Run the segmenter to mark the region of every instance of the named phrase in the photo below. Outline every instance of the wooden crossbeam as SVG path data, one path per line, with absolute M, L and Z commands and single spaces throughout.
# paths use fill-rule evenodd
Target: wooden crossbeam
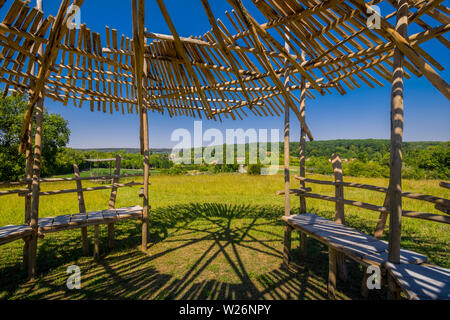
M 301 123 L 306 133 L 311 141 L 314 139 L 305 121 L 302 117 L 299 110 L 295 105 L 290 95 L 287 91 L 284 85 L 278 77 L 275 72 L 267 56 L 263 55 L 261 61 L 265 67 L 268 71 L 272 80 L 278 88 L 282 94 L 290 108 L 292 109 Z M 255 25 L 248 17 L 242 4 L 239 0 L 228 0 L 235 8 L 239 13 L 244 22 L 249 30 L 250 30 L 255 43 L 258 50 L 261 52 L 263 51 L 263 46 L 258 36 Z
M 398 48 L 420 71 L 429 81 L 434 86 L 450 101 L 450 88 L 446 81 L 440 77 L 438 73 L 418 54 L 414 50 L 408 40 L 399 33 L 395 29 L 391 24 L 382 17 L 380 17 L 381 26 L 381 30 L 374 29 L 380 32 L 385 36 L 393 40 Z M 351 0 L 362 13 L 367 16 L 367 11 L 370 6 L 362 0 Z
M 194 83 L 197 89 L 197 91 L 202 100 L 202 105 L 208 112 L 209 117 L 212 117 L 212 115 L 209 104 L 206 101 L 207 97 L 205 93 L 201 88 L 201 84 L 197 76 L 185 49 L 171 18 L 165 5 L 163 0 L 157 0 L 158 5 L 169 28 L 174 38 L 175 47 L 178 53 L 182 58 L 185 62 L 185 66 L 188 73 L 190 77 Z
M 42 58 L 37 79 L 31 92 L 25 116 L 21 133 L 21 140 L 19 148 L 19 153 L 24 153 L 27 140 L 28 128 L 31 120 L 35 104 L 42 95 L 42 90 L 49 75 L 49 70 L 56 58 L 58 53 L 58 45 L 61 41 L 67 30 L 67 24 L 68 20 L 76 10 L 74 6 L 82 7 L 81 6 L 85 0 L 75 0 L 71 10 L 71 12 L 67 12 L 71 0 L 62 0 L 57 16 L 50 32 L 48 43 L 46 49 Z

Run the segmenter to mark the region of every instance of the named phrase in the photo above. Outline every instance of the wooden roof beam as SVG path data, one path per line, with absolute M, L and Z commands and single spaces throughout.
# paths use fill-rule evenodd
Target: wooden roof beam
M 208 0 L 201 0 L 206 13 L 210 23 L 212 27 L 212 31 L 216 38 L 218 42 L 219 46 L 230 65 L 235 75 L 239 82 L 242 89 L 242 92 L 248 104 L 249 108 L 252 108 L 253 105 L 250 97 L 246 89 L 246 85 L 242 80 L 241 75 L 237 66 L 235 62 L 234 57 L 227 47 L 223 39 L 219 28 L 216 21 L 213 13 L 209 4 Z
M 75 0 L 71 12 L 67 12 L 70 4 L 70 0 L 63 0 L 61 4 L 49 36 L 48 43 L 41 61 L 41 63 L 38 74 L 37 79 L 31 92 L 30 97 L 25 115 L 22 129 L 19 149 L 19 153 L 24 153 L 27 142 L 29 124 L 32 118 L 34 107 L 40 96 L 42 96 L 42 90 L 44 89 L 46 80 L 48 79 L 50 67 L 52 66 L 57 57 L 59 51 L 58 47 L 67 31 L 67 23 L 69 19 L 75 11 L 75 6 L 81 7 L 84 1 L 85 0 Z
M 205 93 L 201 88 L 201 84 L 199 79 L 196 74 L 186 51 L 175 27 L 166 7 L 163 0 L 157 0 L 158 5 L 163 16 L 174 38 L 174 42 L 177 53 L 182 57 L 185 62 L 186 69 L 190 77 L 194 83 L 197 88 L 197 91 L 202 100 L 200 101 L 207 112 L 208 117 L 212 117 L 212 113 L 209 105 L 206 101 L 207 97 Z
M 241 18 L 246 20 L 246 24 L 250 23 L 255 32 L 267 41 L 285 57 L 298 71 L 306 80 L 310 82 L 314 89 L 316 89 L 322 95 L 324 94 L 323 90 L 317 85 L 315 81 L 297 61 L 295 58 L 294 60 L 286 49 L 263 28 L 259 25 L 257 21 L 252 17 L 244 6 L 241 0 L 227 0 L 240 14 Z M 263 52 L 263 46 L 259 49 Z M 339 0 L 332 0 L 329 2 L 337 1 Z M 250 29 L 250 25 L 246 27 Z
M 279 89 L 281 93 L 290 107 L 294 112 L 301 123 L 302 126 L 311 141 L 314 139 L 306 123 L 300 113 L 299 109 L 297 109 L 290 95 L 287 91 L 284 85 L 276 74 L 267 56 L 263 55 L 263 60 L 261 61 L 265 66 L 272 80 Z M 246 25 L 251 34 L 257 48 L 261 53 L 263 50 L 263 46 L 258 36 L 254 20 L 249 19 L 249 16 L 240 0 L 227 0 L 236 10 L 239 14 Z
M 398 33 L 393 26 L 382 17 L 380 17 L 381 23 L 381 29 L 376 31 L 393 40 L 393 41 L 399 49 L 422 73 L 429 81 L 434 86 L 450 101 L 450 88 L 446 81 L 440 77 L 438 73 L 418 54 L 414 50 L 408 40 Z M 367 11 L 370 6 L 362 0 L 351 0 L 354 4 L 363 14 L 367 16 Z

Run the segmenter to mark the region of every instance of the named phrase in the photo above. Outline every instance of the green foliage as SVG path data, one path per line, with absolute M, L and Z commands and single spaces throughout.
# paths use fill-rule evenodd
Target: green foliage
M 250 164 L 248 167 L 247 173 L 250 175 L 260 175 L 261 173 L 262 165 L 260 164 Z
M 0 99 L 0 181 L 13 181 L 18 180 L 24 176 L 25 172 L 25 156 L 18 153 L 22 124 L 27 105 L 24 97 L 19 95 L 11 95 Z M 66 146 L 69 141 L 70 131 L 68 127 L 68 121 L 56 114 L 50 114 L 44 109 L 43 120 L 43 129 L 42 160 L 41 171 L 42 175 L 49 175 L 59 172 L 58 162 L 59 149 Z

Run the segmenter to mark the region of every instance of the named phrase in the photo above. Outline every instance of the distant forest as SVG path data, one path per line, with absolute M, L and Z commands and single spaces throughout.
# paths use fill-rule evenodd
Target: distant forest
M 333 153 L 339 153 L 343 160 L 343 167 L 344 175 L 349 176 L 378 177 L 389 177 L 389 140 L 343 140 L 307 142 L 306 155 L 307 172 L 322 174 L 333 174 L 332 167 L 329 160 Z M 450 142 L 404 142 L 403 147 L 403 158 L 404 162 L 403 177 L 410 179 L 435 179 L 450 180 Z M 122 169 L 143 169 L 143 158 L 138 149 L 133 148 L 125 149 L 108 148 L 98 149 L 75 149 L 62 147 L 57 149 L 56 154 L 52 156 L 52 161 L 43 161 L 43 176 L 69 174 L 73 173 L 73 163 L 78 164 L 81 170 L 89 170 L 89 165 L 84 159 L 95 158 L 114 158 L 116 154 L 122 155 Z M 223 172 L 236 172 L 239 168 L 238 164 L 214 165 L 199 165 L 189 164 L 175 165 L 169 158 L 170 149 L 153 149 L 150 156 L 150 166 L 162 173 L 173 174 L 184 174 L 191 170 L 214 173 Z M 3 180 L 16 181 L 24 176 L 24 166 L 17 165 L 13 167 L 8 166 L 8 172 L 2 175 Z M 292 142 L 290 146 L 291 164 L 293 168 L 299 166 L 299 142 Z M 284 145 L 280 142 L 280 164 L 284 162 L 283 153 Z M 94 167 L 108 167 L 110 163 L 96 163 Z M 249 145 L 246 144 L 246 165 L 249 161 Z M 249 166 L 250 171 L 254 171 L 255 167 Z
M 331 164 L 327 161 L 333 153 L 339 153 L 344 160 L 343 167 L 344 174 L 350 176 L 381 177 L 389 177 L 390 141 L 386 140 L 364 139 L 366 140 L 345 140 L 319 141 L 307 142 L 306 148 L 307 168 L 309 172 L 325 174 L 332 174 Z M 403 156 L 403 177 L 413 179 L 450 179 L 450 142 L 404 142 L 402 150 Z M 299 145 L 298 141 L 290 144 L 291 157 L 298 159 Z

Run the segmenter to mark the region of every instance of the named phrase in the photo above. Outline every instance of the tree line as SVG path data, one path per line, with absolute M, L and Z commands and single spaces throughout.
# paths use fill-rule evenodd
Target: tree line
M 307 171 L 312 173 L 327 174 L 333 173 L 329 159 L 334 152 L 340 154 L 343 160 L 343 175 L 352 176 L 377 177 L 389 177 L 390 145 L 390 140 L 363 139 L 365 140 L 343 140 L 315 141 L 306 143 L 306 163 Z M 122 157 L 122 169 L 143 169 L 143 156 L 135 149 L 122 149 L 77 150 L 67 147 L 70 136 L 69 122 L 61 116 L 49 113 L 45 108 L 43 119 L 43 138 L 41 176 L 61 175 L 73 173 L 73 164 L 78 164 L 81 170 L 89 170 L 90 164 L 84 159 L 97 159 L 114 158 L 119 153 Z M 22 95 L 11 95 L 0 98 L 0 181 L 17 181 L 23 178 L 25 174 L 25 156 L 17 154 L 23 118 L 27 105 L 26 101 Z M 403 178 L 418 179 L 450 179 L 450 142 L 403 142 Z M 190 170 L 208 171 L 212 173 L 227 172 L 235 172 L 240 168 L 236 160 L 238 147 L 234 145 L 235 161 L 231 163 L 212 165 L 200 164 L 187 164 L 175 165 L 169 158 L 169 150 L 152 150 L 149 159 L 151 168 L 170 174 L 183 174 Z M 290 161 L 292 166 L 299 166 L 299 142 L 290 142 Z M 245 145 L 245 164 L 251 173 L 256 173 L 261 167 L 260 163 L 253 165 L 249 163 L 249 156 L 250 144 Z M 279 159 L 280 164 L 284 163 L 283 154 L 284 145 L 280 142 Z M 110 163 L 95 163 L 94 168 L 108 168 Z M 227 147 L 223 144 L 223 154 L 225 161 Z M 263 153 L 272 151 L 269 146 Z M 259 155 L 259 144 L 256 149 Z M 193 159 L 194 150 L 191 153 Z

